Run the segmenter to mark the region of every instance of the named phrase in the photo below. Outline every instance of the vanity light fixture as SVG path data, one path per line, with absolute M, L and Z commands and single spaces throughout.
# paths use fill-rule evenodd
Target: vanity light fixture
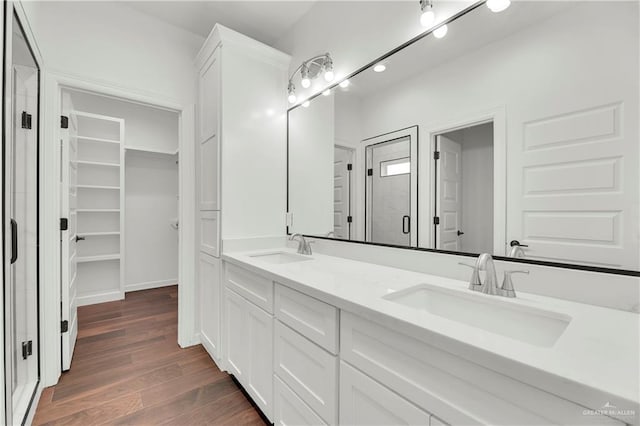
M 486 4 L 489 9 L 493 12 L 497 13 L 501 12 L 505 10 L 510 6 L 511 2 L 510 0 L 487 0 Z
M 373 69 L 374 71 L 375 72 L 380 73 L 385 71 L 386 70 L 386 66 L 385 65 L 380 63 L 380 64 L 375 65 Z
M 436 17 L 433 8 L 433 0 L 420 0 L 421 14 L 420 18 L 420 22 L 423 27 L 429 27 L 433 25 Z
M 350 85 L 350 81 L 348 80 L 349 79 L 345 80 L 339 83 L 339 86 L 342 88 L 346 88 Z
M 440 39 L 446 36 L 446 35 L 448 31 L 448 27 L 446 24 L 441 26 L 440 27 L 433 31 L 433 35 L 437 38 Z
M 295 95 L 295 84 L 293 83 L 293 79 L 297 72 L 300 72 L 301 79 L 300 83 L 302 87 L 306 89 L 310 87 L 312 80 L 323 74 L 326 81 L 331 82 L 335 77 L 333 69 L 333 62 L 329 53 L 324 53 L 326 54 L 316 56 L 303 61 L 301 65 L 292 73 L 289 79 L 288 90 L 288 100 L 291 104 L 295 103 L 297 99 Z

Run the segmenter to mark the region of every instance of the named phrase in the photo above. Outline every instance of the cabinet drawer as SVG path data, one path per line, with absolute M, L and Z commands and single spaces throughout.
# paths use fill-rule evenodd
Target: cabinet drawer
M 327 423 L 334 425 L 337 421 L 337 358 L 310 341 L 279 321 L 276 321 L 274 339 L 274 370 L 277 376 L 285 383 Z
M 430 415 L 408 401 L 344 362 L 340 362 L 340 425 L 429 425 Z
M 595 424 L 623 425 L 615 419 L 602 416 L 583 416 L 584 407 L 566 400 L 447 352 L 398 331 L 343 311 L 340 324 L 341 357 L 348 362 L 418 406 L 450 424 L 524 425 L 543 424 L 586 425 Z
M 225 281 L 227 286 L 235 291 L 239 294 L 263 309 L 269 313 L 273 313 L 273 282 L 268 279 L 229 263 L 225 262 Z
M 281 380 L 276 376 L 274 376 L 274 425 L 290 426 L 307 425 L 313 426 L 318 425 L 326 425 L 318 415 L 309 407 Z
M 338 353 L 338 310 L 334 307 L 304 294 L 276 283 L 275 292 L 275 316 L 281 321 L 330 352 L 334 354 Z

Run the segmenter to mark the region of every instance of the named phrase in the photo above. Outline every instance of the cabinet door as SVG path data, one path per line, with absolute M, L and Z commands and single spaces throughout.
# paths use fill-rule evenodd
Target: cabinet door
M 340 424 L 349 425 L 429 425 L 430 415 L 359 371 L 344 362 L 340 362 Z
M 244 378 L 249 376 L 246 371 L 248 364 L 249 348 L 247 344 L 248 340 L 246 336 L 247 323 L 248 319 L 247 304 L 243 298 L 231 290 L 225 288 L 225 342 L 226 362 L 229 372 L 245 385 Z
M 219 138 L 217 134 L 200 142 L 199 165 L 200 172 L 199 181 L 200 190 L 199 199 L 199 207 L 201 211 L 219 210 L 219 204 Z
M 200 256 L 199 280 L 200 294 L 200 312 L 201 334 L 202 344 L 213 358 L 217 360 L 220 356 L 220 319 L 221 301 L 220 296 L 221 292 L 220 285 L 221 281 L 220 276 L 220 260 L 203 253 Z
M 220 49 L 216 49 L 200 70 L 199 77 L 199 140 L 202 141 L 210 138 L 218 133 L 221 77 L 220 70 Z
M 220 211 L 201 211 L 200 216 L 200 251 L 214 257 L 218 257 L 219 255 L 220 237 L 219 239 L 220 231 Z
M 248 354 L 249 363 L 248 368 L 249 379 L 246 385 L 250 394 L 266 416 L 271 419 L 272 417 L 273 385 L 273 316 L 269 314 L 251 302 L 244 300 L 247 307 L 247 327 L 245 335 L 247 340 Z

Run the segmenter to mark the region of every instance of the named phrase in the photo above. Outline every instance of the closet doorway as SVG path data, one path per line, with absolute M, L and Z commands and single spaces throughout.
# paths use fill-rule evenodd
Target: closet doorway
M 62 90 L 61 172 L 62 214 L 68 225 L 61 235 L 61 288 L 63 332 L 61 351 L 62 371 L 70 370 L 78 327 L 77 307 L 125 299 L 127 292 L 178 285 L 179 241 L 179 178 L 179 116 L 177 112 L 89 92 L 67 88 Z

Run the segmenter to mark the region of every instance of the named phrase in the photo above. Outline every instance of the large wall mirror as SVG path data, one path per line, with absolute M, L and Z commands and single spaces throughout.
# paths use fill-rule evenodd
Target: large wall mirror
M 287 232 L 337 239 L 472 254 L 484 252 L 526 261 L 635 274 L 640 270 L 639 31 L 639 4 L 635 2 L 517 1 L 503 13 L 494 13 L 479 3 L 448 23 L 448 34 L 442 39 L 428 33 L 349 77 L 349 84 L 337 85 L 311 99 L 308 104 L 294 106 L 288 113 L 288 207 L 291 219 Z

